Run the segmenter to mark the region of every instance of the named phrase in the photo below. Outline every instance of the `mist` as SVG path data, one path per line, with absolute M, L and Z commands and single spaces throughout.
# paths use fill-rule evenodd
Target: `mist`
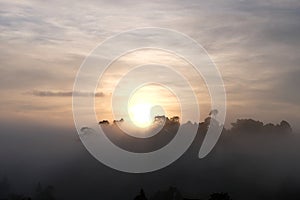
M 198 133 L 192 145 L 182 157 L 167 167 L 154 172 L 142 174 L 131 174 L 117 171 L 105 166 L 95 159 L 83 146 L 75 129 L 68 129 L 48 127 L 44 125 L 20 124 L 1 124 L 0 156 L 1 160 L 0 171 L 0 177 L 6 177 L 10 185 L 10 192 L 32 196 L 39 181 L 42 185 L 52 185 L 54 189 L 54 196 L 58 199 L 131 199 L 143 188 L 148 196 L 153 195 L 156 191 L 166 189 L 171 186 L 178 188 L 184 197 L 189 198 L 205 199 L 213 192 L 228 192 L 233 199 L 298 199 L 300 195 L 300 164 L 299 160 L 300 138 L 297 133 L 280 131 L 268 132 L 259 132 L 247 129 L 242 132 L 233 128 L 229 130 L 224 130 L 217 144 L 211 153 L 203 159 L 198 159 L 198 152 L 205 134 L 201 129 L 205 123 L 200 124 Z M 137 145 L 137 149 L 142 147 Z

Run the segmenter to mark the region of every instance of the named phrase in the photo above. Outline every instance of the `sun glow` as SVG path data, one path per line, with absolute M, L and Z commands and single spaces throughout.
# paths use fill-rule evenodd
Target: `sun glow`
M 179 115 L 176 113 L 180 113 L 180 107 L 175 96 L 166 88 L 160 85 L 150 84 L 137 89 L 131 96 L 128 102 L 127 106 L 127 112 L 129 119 L 130 124 L 137 128 L 146 128 L 152 126 L 154 121 L 155 116 L 159 116 L 163 115 L 168 116 L 172 116 Z
M 153 105 L 152 105 L 148 103 L 142 103 L 138 104 L 130 105 L 129 110 L 129 114 L 132 121 L 136 126 L 143 128 L 150 126 L 153 120 L 151 116 L 151 109 Z

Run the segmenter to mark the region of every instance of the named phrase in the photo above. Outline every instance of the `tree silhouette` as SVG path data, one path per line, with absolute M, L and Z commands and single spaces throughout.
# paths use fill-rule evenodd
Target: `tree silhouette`
M 147 198 L 146 197 L 143 189 L 141 189 L 140 192 L 140 194 L 135 197 L 134 200 L 147 200 Z
M 291 133 L 292 131 L 292 129 L 290 125 L 287 121 L 283 120 L 283 122 L 282 120 L 279 126 L 280 130 L 284 133 Z
M 30 197 L 26 197 L 22 195 L 12 194 L 10 195 L 8 200 L 31 200 L 31 198 Z
M 207 200 L 231 200 L 231 199 L 228 193 L 214 193 L 212 194 L 211 194 L 209 199 Z
M 237 119 L 237 121 L 233 123 L 231 123 L 232 126 L 231 131 L 234 132 L 241 132 L 260 133 L 262 131 L 263 127 L 263 122 L 252 120 L 254 119 Z
M 99 122 L 99 125 L 109 125 L 109 121 L 107 120 L 103 120 Z
M 10 186 L 7 178 L 5 177 L 4 176 L 0 183 L 0 199 L 2 199 L 7 198 L 10 191 Z
M 170 121 L 173 123 L 179 123 L 180 121 L 180 120 L 179 116 L 172 116 L 174 117 L 170 118 Z
M 214 117 L 216 117 L 217 113 L 218 115 L 218 110 L 216 109 L 214 109 L 209 112 L 209 116 Z
M 149 199 L 151 200 L 183 200 L 183 198 L 181 194 L 178 189 L 174 187 L 171 187 L 167 190 L 163 191 L 158 191 L 154 196 Z
M 124 119 L 122 118 L 119 120 L 113 120 L 113 124 L 116 124 L 124 122 Z
M 164 115 L 157 115 L 159 116 L 155 116 L 154 119 L 154 123 L 163 124 L 167 121 L 169 121 L 168 117 L 167 117 Z
M 280 124 L 275 125 L 271 123 L 265 124 L 264 126 L 263 122 L 252 120 L 254 119 L 237 119 L 237 121 L 233 123 L 231 123 L 232 127 L 229 131 L 229 132 L 238 133 L 249 133 L 253 134 L 258 133 L 281 133 L 279 134 L 286 133 L 291 133 L 292 131 L 292 129 L 289 123 L 288 122 L 283 120 Z
M 45 188 L 42 187 L 41 183 L 38 183 L 36 190 L 35 197 L 34 195 L 34 200 L 55 200 L 53 193 L 54 192 L 54 188 L 52 186 L 48 186 Z

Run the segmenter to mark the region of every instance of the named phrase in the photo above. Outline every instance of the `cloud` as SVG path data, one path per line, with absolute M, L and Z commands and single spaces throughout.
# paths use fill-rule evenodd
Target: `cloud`
M 5 0 L 0 2 L 0 91 L 8 93 L 0 100 L 11 102 L 16 100 L 10 98 L 33 88 L 56 88 L 61 91 L 30 91 L 30 95 L 55 97 L 71 96 L 71 92 L 63 90 L 70 88 L 73 83 L 76 72 L 84 58 L 96 45 L 108 37 L 120 32 L 139 27 L 155 26 L 173 29 L 183 32 L 199 42 L 205 47 L 220 69 L 224 78 L 228 96 L 228 105 L 233 104 L 243 105 L 242 107 L 233 111 L 245 116 L 255 111 L 257 117 L 261 117 L 262 110 L 255 110 L 260 105 L 265 108 L 265 112 L 268 113 L 267 120 L 277 115 L 272 108 L 269 108 L 270 103 L 281 104 L 291 107 L 290 112 L 297 116 L 296 109 L 293 109 L 299 99 L 294 78 L 298 76 L 293 72 L 299 68 L 299 36 L 300 4 L 299 0 L 291 0 L 245 1 L 233 0 L 225 1 L 221 0 L 203 1 L 152 1 L 141 3 L 137 1 L 90 1 L 84 4 L 67 0 L 63 1 L 54 1 L 51 7 L 45 5 L 37 1 L 11 1 Z M 122 68 L 118 68 L 112 76 L 119 74 Z M 164 58 L 153 57 L 159 61 Z M 181 83 L 175 83 L 178 88 Z M 113 78 L 107 82 L 112 83 Z M 107 94 L 106 90 L 102 91 Z
M 94 94 L 89 92 L 75 91 L 76 92 L 70 91 L 61 91 L 41 90 L 33 90 L 31 91 L 25 92 L 24 94 L 36 96 L 41 97 L 70 97 L 74 95 L 76 96 L 80 96 L 85 97 L 95 95 L 95 97 L 103 97 L 105 96 L 103 92 L 98 92 Z

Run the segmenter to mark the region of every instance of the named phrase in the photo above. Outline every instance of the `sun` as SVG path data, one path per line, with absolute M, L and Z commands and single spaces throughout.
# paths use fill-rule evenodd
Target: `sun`
M 139 103 L 141 104 L 136 104 L 129 107 L 129 115 L 131 119 L 134 124 L 135 125 L 141 128 L 145 128 L 151 125 L 153 120 L 151 118 L 151 111 L 152 105 L 147 103 Z

